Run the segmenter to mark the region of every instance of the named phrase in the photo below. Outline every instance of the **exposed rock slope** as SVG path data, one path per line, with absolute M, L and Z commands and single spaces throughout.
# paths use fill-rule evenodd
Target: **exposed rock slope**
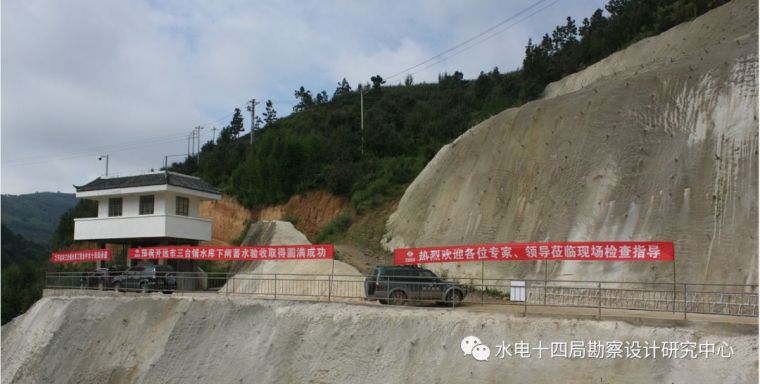
M 459 309 L 427 308 L 393 308 L 378 306 L 235 299 L 230 300 L 217 296 L 205 298 L 103 294 L 106 297 L 44 297 L 21 317 L 2 327 L 2 383 L 293 383 L 522 382 L 541 383 L 558 382 L 611 383 L 749 383 L 757 381 L 757 327 L 685 323 L 676 328 L 669 324 L 633 324 L 626 322 L 513 316 L 502 313 L 475 313 Z M 550 358 L 547 350 L 541 359 L 514 357 L 497 358 L 500 342 L 512 344 L 523 340 L 535 347 L 540 339 L 545 347 L 552 342 L 583 340 L 649 343 L 671 341 L 721 344 L 725 342 L 734 349 L 731 359 L 717 357 L 690 359 L 664 358 L 658 353 L 655 359 L 619 358 Z M 460 340 L 474 334 L 491 348 L 490 360 L 479 362 L 461 352 Z
M 748 284 L 757 282 L 758 135 L 757 106 L 757 2 L 740 0 L 728 4 L 655 37 L 638 43 L 548 87 L 544 98 L 501 113 L 476 126 L 443 148 L 409 187 L 388 222 L 385 247 L 394 247 L 494 242 L 620 240 L 674 240 L 676 248 L 679 281 Z M 643 281 L 667 281 L 672 279 L 671 265 L 564 262 L 549 265 L 550 277 Z M 488 264 L 488 275 L 543 278 L 543 265 L 531 262 Z M 436 269 L 453 269 L 450 274 L 480 274 L 480 265 L 436 265 Z

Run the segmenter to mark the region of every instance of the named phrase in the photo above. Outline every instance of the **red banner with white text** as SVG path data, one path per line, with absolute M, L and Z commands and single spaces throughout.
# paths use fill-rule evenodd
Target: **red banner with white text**
M 83 262 L 110 261 L 112 260 L 112 251 L 109 249 L 91 249 L 89 250 L 83 250 L 60 252 L 53 252 L 51 258 L 51 263 Z
M 394 265 L 452 262 L 509 261 L 534 260 L 571 261 L 675 261 L 674 247 L 672 242 L 648 241 L 614 241 L 612 242 L 562 242 L 516 243 L 462 245 L 416 248 L 402 248 L 394 250 Z
M 133 259 L 172 259 L 245 261 L 260 260 L 321 260 L 333 258 L 333 244 L 319 244 L 317 245 L 298 245 L 264 246 L 219 247 L 203 246 L 174 246 L 139 248 L 130 248 L 128 258 Z

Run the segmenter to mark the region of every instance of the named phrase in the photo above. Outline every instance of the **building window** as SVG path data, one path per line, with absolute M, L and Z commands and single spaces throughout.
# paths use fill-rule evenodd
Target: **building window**
M 185 216 L 189 216 L 189 199 L 185 197 L 176 196 L 176 214 L 179 215 Z
M 110 198 L 109 201 L 108 211 L 108 215 L 109 217 L 118 216 L 122 216 L 122 198 Z
M 144 196 L 140 196 L 139 207 L 139 214 L 143 215 L 154 214 L 154 195 L 146 195 Z

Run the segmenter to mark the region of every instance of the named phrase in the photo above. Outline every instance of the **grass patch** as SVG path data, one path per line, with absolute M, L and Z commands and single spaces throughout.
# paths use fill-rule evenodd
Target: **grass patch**
M 299 220 L 299 218 L 297 217 L 286 213 L 286 214 L 283 215 L 282 220 L 282 221 L 286 221 L 291 223 L 295 228 Z
M 315 238 L 315 243 L 319 244 L 324 243 L 332 242 L 343 235 L 350 226 L 353 220 L 349 213 L 344 212 L 335 217 Z

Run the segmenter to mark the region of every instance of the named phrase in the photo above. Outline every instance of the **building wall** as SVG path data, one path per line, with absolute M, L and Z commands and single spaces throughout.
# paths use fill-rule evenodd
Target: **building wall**
M 171 215 L 144 215 L 140 216 L 131 216 L 96 218 L 85 218 L 75 219 L 74 240 L 80 240 L 147 238 L 169 237 L 205 241 L 211 240 L 211 221 L 206 219 Z
M 154 214 L 159 215 L 167 214 L 168 215 L 176 215 L 176 197 L 181 196 L 189 198 L 189 217 L 199 217 L 199 207 L 201 199 L 197 197 L 184 195 L 171 192 L 159 192 L 155 193 L 147 193 L 116 196 L 99 197 L 95 199 L 98 203 L 98 218 L 108 218 L 108 211 L 109 199 L 115 197 L 122 197 L 122 217 L 133 216 L 146 216 L 144 215 L 139 215 L 139 204 L 140 196 L 150 195 L 154 195 Z
M 91 218 L 75 219 L 74 240 L 85 240 L 166 237 L 207 241 L 211 239 L 211 221 L 199 218 L 199 206 L 202 199 L 219 199 L 217 195 L 182 189 L 171 186 L 150 186 L 122 190 L 98 191 L 96 195 L 86 192 L 80 197 L 94 200 L 98 202 L 98 217 Z M 154 195 L 154 214 L 139 215 L 140 196 Z M 109 198 L 122 197 L 122 216 L 108 217 Z M 188 216 L 181 216 L 176 214 L 176 199 L 178 195 L 189 199 Z M 164 188 L 159 191 L 155 188 Z

